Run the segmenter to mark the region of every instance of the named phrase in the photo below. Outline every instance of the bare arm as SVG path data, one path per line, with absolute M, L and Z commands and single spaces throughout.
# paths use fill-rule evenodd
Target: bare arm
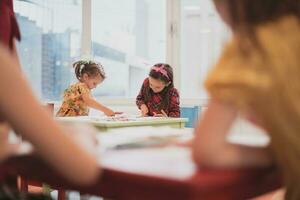
M 13 45 L 13 54 L 12 52 L 13 60 L 14 58 L 17 63 L 17 66 L 20 70 L 21 66 L 21 65 L 17 50 L 16 41 L 17 40 L 14 40 Z
M 27 83 L 24 79 L 20 71 L 14 66 L 18 63 L 14 61 L 9 53 L 0 48 L 0 67 L 1 71 L 0 76 L 1 83 L 0 88 L 1 93 L 0 98 L 0 112 L 2 117 L 7 120 L 14 130 L 33 144 L 37 153 L 46 161 L 64 175 L 70 180 L 77 183 L 86 184 L 95 181 L 100 172 L 98 164 L 96 160 L 92 156 L 75 144 L 73 140 L 65 132 L 49 115 L 46 110 L 41 107 L 31 91 Z
M 221 168 L 234 168 L 247 167 L 260 166 L 262 167 L 270 165 L 272 161 L 267 149 L 263 148 L 246 147 L 241 145 L 231 144 L 226 141 L 226 136 L 233 123 L 237 116 L 237 110 L 233 106 L 220 102 L 216 100 L 212 100 L 209 104 L 208 108 L 204 115 L 202 119 L 197 126 L 195 130 L 195 139 L 192 146 L 193 150 L 193 157 L 195 161 L 198 165 L 203 166 Z
M 99 110 L 103 112 L 108 116 L 112 116 L 115 115 L 115 112 L 107 107 L 98 102 L 92 97 L 88 94 L 83 94 L 82 97 L 84 101 L 89 107 Z

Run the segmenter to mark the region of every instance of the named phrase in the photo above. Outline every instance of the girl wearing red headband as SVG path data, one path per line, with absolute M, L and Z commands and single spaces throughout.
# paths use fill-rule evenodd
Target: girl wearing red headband
M 142 116 L 168 117 L 180 117 L 179 96 L 178 89 L 174 88 L 173 77 L 173 71 L 171 66 L 167 64 L 160 63 L 155 65 L 150 69 L 149 77 L 144 80 L 143 84 L 139 93 L 136 99 L 136 103 L 138 107 L 141 111 Z

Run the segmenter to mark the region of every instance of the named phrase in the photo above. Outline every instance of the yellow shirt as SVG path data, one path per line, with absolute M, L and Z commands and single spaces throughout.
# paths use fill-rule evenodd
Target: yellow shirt
M 82 95 L 85 94 L 90 94 L 90 90 L 87 86 L 86 84 L 80 82 L 70 86 L 69 88 L 65 90 L 64 95 L 63 102 L 59 110 L 56 115 L 56 116 L 60 117 L 71 116 L 84 116 L 88 115 L 89 111 L 88 107 L 83 100 Z
M 294 193 L 298 190 L 297 198 L 300 197 L 300 101 L 300 22 L 295 16 L 286 16 L 275 21 L 260 25 L 254 29 L 254 35 L 258 45 L 255 45 L 249 40 L 236 35 L 224 50 L 219 61 L 209 74 L 205 83 L 206 88 L 212 97 L 231 104 L 235 105 L 240 111 L 253 112 L 256 118 L 261 121 L 264 127 L 270 135 L 271 139 L 271 147 L 274 156 L 278 163 L 283 169 L 289 183 L 293 180 Z

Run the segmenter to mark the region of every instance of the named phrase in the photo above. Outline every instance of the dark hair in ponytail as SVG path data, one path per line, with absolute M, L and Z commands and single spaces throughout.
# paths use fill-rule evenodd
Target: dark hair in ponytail
M 100 75 L 103 78 L 101 79 L 105 79 L 106 77 L 103 67 L 101 64 L 93 61 L 88 61 L 80 60 L 73 63 L 73 68 L 75 69 L 75 73 L 76 77 L 80 82 L 84 74 L 86 74 L 90 77 L 95 77 Z

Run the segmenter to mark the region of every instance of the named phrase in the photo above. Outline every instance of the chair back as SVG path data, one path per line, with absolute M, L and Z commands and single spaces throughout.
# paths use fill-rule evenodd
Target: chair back
M 199 106 L 196 106 L 192 107 L 182 107 L 180 108 L 181 114 L 180 118 L 181 117 L 184 118 L 188 118 L 189 121 L 185 124 L 185 127 L 189 127 L 190 128 L 194 127 L 195 123 L 197 122 L 199 117 L 198 118 L 199 112 Z

